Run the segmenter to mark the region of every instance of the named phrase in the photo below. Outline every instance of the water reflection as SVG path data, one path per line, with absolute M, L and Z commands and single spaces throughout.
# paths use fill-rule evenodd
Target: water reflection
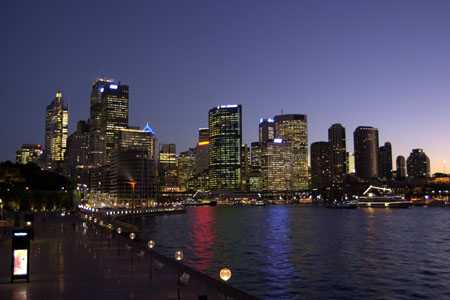
M 198 258 L 196 264 L 196 268 L 200 271 L 205 271 L 211 267 L 213 262 L 214 256 L 213 248 L 215 241 L 214 223 L 215 217 L 214 212 L 215 212 L 214 208 L 208 207 L 201 207 L 194 210 L 192 214 L 192 218 L 190 231 L 192 236 L 193 251 Z

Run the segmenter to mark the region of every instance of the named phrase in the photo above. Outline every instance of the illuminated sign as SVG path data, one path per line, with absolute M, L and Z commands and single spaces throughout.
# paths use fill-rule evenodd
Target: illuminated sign
M 13 276 L 22 276 L 27 275 L 28 265 L 28 250 L 26 249 L 17 249 L 19 250 L 14 250 L 13 255 Z
M 147 122 L 143 130 L 144 132 L 153 134 L 155 133 L 154 131 L 150 126 L 148 122 Z
M 280 138 L 275 138 L 274 141 L 274 143 L 281 143 L 284 141 Z
M 221 105 L 216 108 L 235 108 L 239 106 L 235 104 L 231 105 Z
M 118 85 L 116 84 L 110 84 L 109 87 L 111 89 L 117 90 L 118 89 Z
M 27 236 L 29 234 L 26 232 L 16 232 L 15 231 L 14 236 L 19 236 L 17 237 L 21 236 L 19 237 L 23 236 Z
M 198 146 L 208 145 L 209 143 L 209 141 L 201 141 L 203 142 L 198 142 Z
M 101 87 L 99 90 L 100 93 L 103 93 L 104 91 L 104 87 Z

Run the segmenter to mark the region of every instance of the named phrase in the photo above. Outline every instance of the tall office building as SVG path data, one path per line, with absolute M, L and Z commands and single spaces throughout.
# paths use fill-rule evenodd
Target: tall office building
M 162 144 L 160 148 L 159 157 L 159 165 L 160 187 L 160 192 L 175 192 L 179 191 L 178 180 L 177 157 L 175 144 Z
M 250 163 L 252 166 L 259 167 L 261 166 L 261 143 L 259 142 L 252 142 L 250 148 Z
M 266 143 L 266 142 L 274 139 L 275 137 L 275 127 L 274 120 L 270 118 L 266 119 L 265 118 L 261 118 L 259 124 L 259 140 L 260 144 Z
M 331 175 L 331 171 L 330 156 L 332 155 L 331 146 L 330 142 L 316 142 L 311 144 L 311 180 L 312 188 L 320 190 L 326 190 L 330 188 Z
M 207 128 L 199 128 L 198 133 L 198 140 L 195 152 L 195 157 L 194 172 L 195 176 L 202 176 L 200 175 L 208 170 L 208 158 L 209 136 L 209 129 Z
M 119 130 L 116 144 L 113 150 L 111 162 L 108 168 L 108 178 L 104 184 L 109 186 L 107 189 L 119 206 L 138 207 L 150 200 L 155 200 L 158 192 L 158 184 L 157 175 L 158 173 L 156 159 L 156 139 L 153 133 L 148 131 L 136 128 L 125 128 Z
M 426 177 L 430 177 L 430 161 L 428 157 L 423 150 L 424 149 L 413 149 L 407 160 L 407 169 L 408 177 L 413 177 L 417 178 Z
M 351 153 L 347 152 L 347 174 L 354 174 L 356 173 L 355 166 L 355 157 L 354 153 Z
M 328 139 L 330 151 L 330 165 L 331 187 L 334 190 L 342 190 L 343 178 L 347 172 L 347 168 L 348 163 L 346 147 L 346 133 L 345 129 L 341 124 L 337 123 L 332 125 L 328 130 Z
M 396 173 L 397 179 L 402 179 L 406 177 L 406 162 L 405 157 L 400 155 L 401 156 L 397 156 L 396 161 Z
M 390 142 L 386 142 L 384 145 L 379 148 L 379 174 L 378 176 L 382 178 L 388 179 L 392 178 L 392 147 Z
M 38 144 L 23 144 L 20 149 L 19 148 L 16 152 L 16 163 L 21 164 L 26 164 L 30 162 L 39 163 L 42 158 L 43 153 L 43 149 L 42 145 Z
M 355 129 L 354 134 L 354 143 L 355 163 L 356 175 L 361 178 L 374 178 L 378 176 L 378 156 L 379 148 L 378 135 L 378 131 L 375 127 L 360 126 Z
M 309 188 L 308 151 L 308 140 L 307 119 L 307 115 L 295 114 L 287 114 L 285 115 L 278 115 L 274 117 L 275 127 L 275 138 L 283 139 L 283 142 L 287 143 L 292 155 L 292 159 L 291 163 L 292 167 L 292 172 L 290 190 L 305 190 Z
M 241 156 L 242 134 L 242 110 L 241 105 L 222 105 L 210 109 L 208 121 L 209 129 L 209 186 L 211 190 L 239 190 L 241 183 Z
M 196 154 L 195 149 L 191 148 L 189 150 L 181 152 L 178 157 L 178 177 L 180 189 L 181 192 L 190 191 L 194 191 L 197 187 L 193 180 L 194 178 L 195 154 Z M 201 187 L 204 188 L 204 186 Z
M 293 153 L 290 144 L 276 137 L 274 140 L 270 140 L 263 144 L 261 154 L 261 166 L 262 188 L 265 191 L 288 191 L 293 189 L 291 184 L 296 183 L 292 179 L 293 170 L 294 166 L 292 165 L 293 157 Z
M 62 161 L 63 163 L 66 149 L 68 133 L 68 108 L 64 103 L 63 97 L 61 91 L 57 91 L 54 99 L 47 107 L 46 112 L 45 135 L 45 152 L 44 152 L 47 168 L 56 168 L 61 167 Z
M 250 150 L 247 144 L 243 144 L 241 147 L 241 191 L 249 191 L 249 187 L 250 167 L 251 167 L 250 162 Z
M 113 149 L 119 137 L 121 129 L 126 129 L 128 125 L 129 95 L 129 90 L 127 85 L 123 85 L 116 81 L 111 79 L 100 79 L 94 81 L 92 87 L 90 105 L 90 159 L 93 165 L 103 165 L 111 162 Z
M 66 167 L 67 175 L 71 177 L 77 184 L 89 184 L 89 156 L 88 158 L 89 150 L 89 124 L 85 121 L 80 121 L 77 123 L 77 127 L 76 131 L 69 136 L 67 142 L 66 163 Z

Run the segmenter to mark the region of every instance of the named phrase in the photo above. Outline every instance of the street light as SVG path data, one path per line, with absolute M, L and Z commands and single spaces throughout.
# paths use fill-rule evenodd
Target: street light
M 118 254 L 120 257 L 120 242 L 119 238 L 117 240 Z M 120 235 L 121 235 L 122 231 L 122 228 L 120 227 L 119 226 L 116 230 L 117 234 Z
M 175 253 L 175 260 L 180 262 L 182 261 L 184 257 L 183 252 L 182 250 L 177 250 Z M 177 299 L 180 300 L 180 279 L 181 273 L 180 275 L 180 270 L 178 270 L 177 279 Z
M 155 241 L 151 240 L 150 239 L 147 243 L 147 247 L 149 248 L 150 252 L 150 279 L 152 279 L 153 262 L 153 248 L 154 248 L 156 244 Z
M 132 271 L 134 270 L 134 266 L 133 253 L 133 248 L 131 245 L 130 249 L 131 261 Z M 129 234 L 129 237 L 132 242 L 136 237 L 136 234 L 133 232 Z
M 219 275 L 220 279 L 225 283 L 231 278 L 232 274 L 231 270 L 229 268 L 225 267 L 224 267 L 220 270 Z M 225 300 L 227 299 L 227 294 L 225 294 Z

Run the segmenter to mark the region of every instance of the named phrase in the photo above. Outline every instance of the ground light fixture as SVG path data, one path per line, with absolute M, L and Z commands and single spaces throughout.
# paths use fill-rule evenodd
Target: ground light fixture
M 175 260 L 180 261 L 182 261 L 184 257 L 183 252 L 182 250 L 177 250 L 175 253 Z
M 153 249 L 154 248 L 156 244 L 154 240 L 149 240 L 147 243 L 147 247 L 150 249 Z
M 226 282 L 231 278 L 232 274 L 231 270 L 229 268 L 225 267 L 221 269 L 220 268 L 219 276 L 222 281 Z

